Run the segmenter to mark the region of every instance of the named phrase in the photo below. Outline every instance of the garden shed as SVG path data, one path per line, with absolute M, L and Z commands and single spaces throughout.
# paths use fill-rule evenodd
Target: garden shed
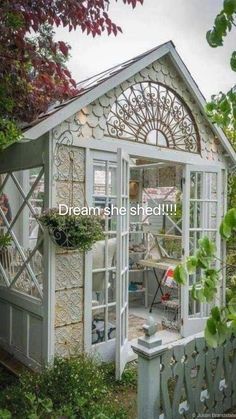
M 178 288 L 173 280 L 173 270 L 179 261 L 194 253 L 199 238 L 206 235 L 215 240 L 219 259 L 224 257 L 224 247 L 218 232 L 219 223 L 226 210 L 227 173 L 236 163 L 235 153 L 224 133 L 209 121 L 205 112 L 205 100 L 172 43 L 169 42 L 78 84 L 79 94 L 67 102 L 55 105 L 31 124 L 24 127 L 24 140 L 11 146 L 0 155 L 0 221 L 1 234 L 9 233 L 12 239 L 10 245 L 0 251 L 0 345 L 32 369 L 52 361 L 54 356 L 72 356 L 81 351 L 97 354 L 103 360 L 116 360 L 117 378 L 121 375 L 123 369 L 130 356 L 130 341 L 142 334 L 142 326 L 150 312 L 160 331 L 169 331 L 173 338 L 191 335 L 202 330 L 210 308 L 207 304 L 193 302 L 191 298 L 191 287 L 198 279 L 198 273 L 189 277 L 189 285 Z M 58 207 L 60 204 L 79 207 L 95 207 L 104 209 L 113 205 L 127 210 L 122 214 L 104 215 L 104 239 L 97 242 L 91 251 L 84 253 L 56 246 L 37 218 L 43 209 Z M 224 302 L 224 269 L 217 299 Z M 162 207 L 161 213 L 154 210 Z

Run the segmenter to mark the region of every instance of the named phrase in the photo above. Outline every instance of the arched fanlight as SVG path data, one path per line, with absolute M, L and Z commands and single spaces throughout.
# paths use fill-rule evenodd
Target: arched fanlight
M 159 83 L 149 82 L 141 82 L 130 87 L 122 93 L 114 103 L 107 120 L 107 134 L 112 137 L 120 139 L 154 145 L 160 147 L 165 147 L 195 153 L 200 153 L 200 139 L 197 127 L 192 114 L 188 107 L 174 90 L 166 86 Z

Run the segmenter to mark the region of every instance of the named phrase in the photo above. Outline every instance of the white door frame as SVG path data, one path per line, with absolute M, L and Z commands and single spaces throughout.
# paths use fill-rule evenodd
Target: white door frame
M 118 208 L 126 207 L 126 214 L 118 216 L 117 237 L 117 257 L 116 298 L 116 327 L 117 325 L 116 334 L 116 379 L 121 379 L 122 374 L 128 359 L 128 350 L 129 346 L 128 339 L 128 310 L 129 296 L 128 292 L 129 286 L 129 169 L 129 155 L 121 149 L 118 149 L 118 165 L 117 188 L 117 204 Z
M 142 155 L 145 158 L 151 158 L 157 160 L 179 164 L 186 168 L 188 166 L 187 162 L 191 163 L 191 167 L 204 171 L 209 171 L 217 169 L 219 173 L 219 178 L 221 178 L 221 169 L 227 169 L 224 163 L 218 162 L 210 161 L 203 160 L 201 156 L 189 153 L 177 152 L 174 150 L 155 148 L 139 144 L 131 144 L 123 140 L 121 141 L 109 140 L 109 139 L 100 141 L 92 140 L 85 140 L 77 139 L 77 146 L 86 148 L 86 182 L 85 189 L 86 203 L 91 206 L 92 194 L 92 176 L 91 172 L 92 168 L 92 153 L 101 153 L 100 158 L 105 158 L 105 156 L 117 156 L 117 150 L 120 147 L 131 156 L 138 156 Z M 91 311 L 89 308 L 89 304 L 92 300 L 92 295 L 91 282 L 89 285 L 89 278 L 91 278 L 92 272 L 92 263 L 91 252 L 88 252 L 85 257 L 85 304 L 84 317 L 85 321 L 84 334 L 84 341 L 85 351 L 89 353 L 93 352 L 93 345 L 91 343 L 91 321 L 92 323 Z M 114 360 L 115 356 L 115 346 L 113 340 L 106 342 L 108 359 Z M 183 320 L 186 315 L 186 303 L 184 309 L 182 303 L 184 298 L 186 299 L 187 286 L 186 290 L 182 289 L 181 292 L 181 317 Z M 183 217 L 183 227 L 187 230 L 189 222 L 186 217 Z M 188 249 L 189 244 L 185 236 L 183 240 L 183 248 Z M 184 198 L 183 203 L 183 208 L 186 214 L 186 201 Z M 185 256 L 186 258 L 187 253 L 186 251 Z M 218 211 L 220 210 L 218 205 Z
M 216 228 L 212 230 L 216 235 L 216 239 L 217 257 L 220 258 L 221 248 L 221 241 L 219 231 L 219 225 L 221 217 L 221 210 L 220 206 L 221 202 L 222 190 L 221 170 L 218 166 L 196 165 L 185 165 L 183 196 L 183 231 L 182 245 L 183 251 L 183 259 L 188 258 L 190 249 L 189 245 L 190 227 L 190 193 L 191 181 L 190 177 L 191 173 L 202 173 L 203 184 L 202 185 L 203 194 L 202 199 L 198 199 L 204 203 L 210 202 L 214 201 L 207 196 L 208 192 L 206 188 L 206 174 L 211 173 L 216 173 L 217 178 L 216 201 L 217 208 L 216 211 Z M 191 317 L 189 313 L 189 284 L 181 286 L 181 336 L 186 337 L 202 331 L 204 329 L 207 318 L 206 311 L 202 309 L 207 307 L 207 303 L 200 303 L 201 311 L 198 316 Z M 201 224 L 202 226 L 199 231 L 208 233 L 211 229 L 204 228 L 205 224 L 206 211 L 204 210 L 201 215 Z M 221 261 L 217 260 L 216 267 L 219 267 Z
M 210 160 L 209 161 L 205 160 L 198 154 L 188 152 L 184 151 L 180 151 L 168 148 L 151 145 L 144 144 L 136 142 L 121 140 L 107 137 L 100 140 L 92 139 L 83 139 L 79 137 L 75 139 L 74 146 L 80 147 L 92 150 L 98 150 L 111 153 L 117 153 L 118 148 L 122 148 L 125 152 L 132 156 L 142 157 L 160 161 L 173 163 L 180 164 L 192 164 L 202 166 L 206 165 L 210 167 L 214 167 L 216 166 L 223 169 L 227 169 L 227 166 L 223 162 Z
M 93 261 L 92 256 L 94 252 L 90 251 L 85 254 L 85 288 L 84 297 L 85 301 L 84 306 L 84 345 L 86 353 L 93 353 L 97 355 L 100 359 L 107 361 L 113 361 L 115 358 L 115 339 L 111 339 L 97 344 L 92 344 L 92 335 L 91 331 L 92 319 L 92 270 Z M 104 152 L 99 150 L 86 149 L 86 171 L 85 180 L 86 178 L 85 190 L 86 204 L 91 207 L 93 204 L 93 166 L 94 160 L 108 161 L 117 164 L 117 153 Z

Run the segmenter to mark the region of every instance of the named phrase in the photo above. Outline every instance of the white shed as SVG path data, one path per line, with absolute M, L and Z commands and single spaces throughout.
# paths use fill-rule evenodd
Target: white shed
M 9 249 L 0 251 L 0 345 L 28 366 L 37 368 L 51 361 L 54 356 L 72 356 L 81 351 L 99 354 L 102 360 L 116 360 L 118 378 L 130 356 L 130 341 L 142 334 L 141 327 L 150 310 L 161 331 L 175 328 L 175 336 L 187 336 L 202 330 L 209 311 L 207 304 L 196 304 L 190 297 L 191 285 L 197 280 L 197 276 L 189 277 L 189 285 L 178 289 L 171 280 L 172 270 L 176 262 L 194 252 L 199 238 L 206 234 L 216 241 L 218 256 L 224 255 L 224 248 L 218 232 L 219 223 L 226 210 L 227 172 L 236 162 L 235 152 L 223 132 L 209 121 L 205 112 L 205 100 L 172 43 L 169 42 L 78 84 L 79 94 L 71 100 L 53 107 L 24 129 L 24 139 L 8 148 L 0 155 L 1 195 L 10 209 L 0 206 L 1 231 L 10 233 L 13 241 Z M 69 187 L 73 176 L 73 204 L 80 207 L 85 205 L 102 207 L 116 205 L 127 209 L 125 215 L 106 216 L 104 224 L 105 240 L 96 243 L 92 251 L 85 254 L 56 247 L 34 217 L 44 209 L 71 202 Z M 159 206 L 166 210 L 168 204 L 174 210 L 167 214 L 147 214 L 147 208 Z M 224 295 L 224 274 L 217 298 L 223 301 Z M 145 209 L 138 214 L 130 211 L 130 206 Z M 71 172 L 71 151 L 73 151 L 73 171 Z

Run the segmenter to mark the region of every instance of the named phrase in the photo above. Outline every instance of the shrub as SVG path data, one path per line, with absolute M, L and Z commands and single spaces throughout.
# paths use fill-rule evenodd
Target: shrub
M 41 374 L 29 373 L 22 375 L 18 384 L 9 387 L 2 392 L 0 399 L 0 409 L 6 409 L 11 412 L 13 418 L 25 419 L 50 418 L 64 418 L 93 419 L 97 418 L 110 419 L 123 419 L 127 418 L 127 414 L 113 399 L 110 393 L 103 367 L 98 365 L 96 361 L 86 356 L 82 355 L 73 359 L 56 359 L 53 366 L 45 369 Z

